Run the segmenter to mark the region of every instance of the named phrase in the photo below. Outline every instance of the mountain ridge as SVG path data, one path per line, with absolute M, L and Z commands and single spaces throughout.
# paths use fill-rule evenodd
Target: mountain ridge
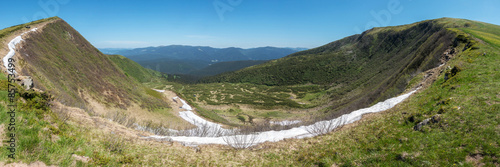
M 117 52 L 114 54 L 119 54 L 139 63 L 143 66 L 162 72 L 173 74 L 188 74 L 197 70 L 207 67 L 212 64 L 220 62 L 250 60 L 270 60 L 280 58 L 300 50 L 300 49 L 269 47 L 262 47 L 245 49 L 233 47 L 223 48 L 214 48 L 206 46 L 171 45 L 165 46 L 139 48 Z
M 119 61 L 120 57 L 113 57 L 103 54 L 85 39 L 82 35 L 63 20 L 57 17 L 42 20 L 43 27 L 38 27 L 37 32 L 31 32 L 24 36 L 22 42 L 18 44 L 16 53 L 14 57 L 17 74 L 25 78 L 30 78 L 34 89 L 23 91 L 28 97 L 40 95 L 44 99 L 47 93 L 47 104 L 38 104 L 44 106 L 58 106 L 52 110 L 70 110 L 74 108 L 82 111 L 92 117 L 116 119 L 117 115 L 132 118 L 137 125 L 149 124 L 159 124 L 165 121 L 174 122 L 180 126 L 175 128 L 183 128 L 185 123 L 176 115 L 171 103 L 167 98 L 160 93 L 141 84 L 145 81 L 151 82 L 161 78 L 161 74 L 141 67 L 128 61 Z M 123 69 L 122 66 L 133 67 L 139 71 Z M 30 30 L 24 27 L 17 32 Z
M 444 18 L 433 20 L 429 20 L 406 25 L 381 28 L 374 28 L 363 33 L 347 37 L 313 49 L 295 53 L 280 59 L 270 61 L 266 63 L 235 71 L 201 79 L 201 83 L 244 83 L 261 84 L 273 86 L 279 86 L 308 84 L 329 85 L 333 87 L 340 86 L 340 88 L 329 90 L 331 113 L 343 113 L 365 107 L 369 105 L 394 96 L 404 91 L 412 78 L 422 72 L 438 66 L 444 63 L 443 58 L 446 52 L 452 52 L 450 55 L 472 47 L 469 39 L 462 39 L 454 32 L 446 28 L 451 27 L 465 27 L 466 22 L 459 25 L 445 25 L 447 21 L 452 19 Z M 345 94 L 349 94 L 350 98 L 345 98 Z

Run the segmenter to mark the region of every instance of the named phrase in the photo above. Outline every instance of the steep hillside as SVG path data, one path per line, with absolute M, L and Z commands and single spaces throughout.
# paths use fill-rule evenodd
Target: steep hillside
M 29 34 L 30 36 L 24 40 L 22 48 L 19 49 L 17 58 L 19 63 L 20 75 L 32 76 L 35 88 L 51 93 L 55 98 L 63 104 L 76 107 L 85 108 L 89 102 L 85 98 L 91 98 L 110 107 L 116 107 L 125 109 L 133 103 L 137 103 L 145 108 L 157 108 L 168 107 L 162 100 L 147 94 L 147 88 L 142 87 L 139 83 L 132 78 L 127 76 L 105 55 L 100 52 L 87 41 L 75 30 L 64 21 L 60 19 L 57 19 L 41 28 L 37 32 Z
M 207 78 L 201 81 L 206 83 L 215 82 L 248 83 L 280 86 L 285 85 L 296 85 L 307 84 L 328 85 L 332 87 L 326 91 L 330 99 L 331 110 L 345 112 L 367 106 L 376 102 L 396 95 L 402 92 L 413 77 L 422 72 L 438 66 L 446 61 L 451 56 L 469 47 L 467 39 L 461 39 L 455 32 L 445 29 L 450 26 L 445 24 L 449 18 L 430 20 L 403 26 L 376 28 L 367 31 L 362 34 L 350 36 L 317 48 L 296 53 L 283 58 L 235 72 Z M 467 25 L 458 24 L 452 26 L 463 27 Z
M 156 80 L 163 75 L 160 72 L 156 71 L 146 68 L 143 67 L 137 63 L 123 56 L 119 55 L 108 55 L 109 59 L 121 69 L 124 71 L 126 76 L 129 76 L 134 78 L 138 81 L 142 83 L 147 82 L 152 82 Z

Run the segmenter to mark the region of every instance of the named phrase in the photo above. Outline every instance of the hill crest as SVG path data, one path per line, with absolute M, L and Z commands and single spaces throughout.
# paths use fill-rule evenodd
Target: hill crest
M 422 72 L 438 66 L 442 64 L 449 59 L 447 54 L 457 54 L 462 51 L 473 47 L 474 42 L 470 39 L 464 38 L 449 28 L 458 28 L 476 25 L 472 21 L 443 18 L 434 20 L 429 20 L 406 25 L 373 29 L 329 43 L 320 47 L 295 53 L 280 59 L 270 61 L 266 63 L 236 71 L 202 79 L 202 83 L 224 82 L 237 83 L 249 83 L 276 86 L 311 84 L 324 85 L 330 87 L 329 92 L 331 108 L 336 111 L 343 113 L 364 107 L 396 95 L 404 91 L 410 80 Z
M 23 37 L 23 41 L 17 45 L 17 50 L 15 56 L 13 57 L 16 62 L 16 69 L 20 76 L 30 76 L 33 80 L 34 87 L 42 91 L 52 94 L 55 99 L 65 105 L 90 110 L 93 108 L 90 101 L 94 100 L 104 106 L 113 108 L 126 109 L 136 104 L 146 109 L 168 108 L 168 105 L 160 98 L 154 97 L 146 93 L 149 88 L 143 87 L 138 81 L 125 75 L 125 73 L 120 69 L 105 55 L 92 46 L 79 32 L 75 30 L 63 20 L 57 17 L 53 17 L 45 20 L 36 21 L 36 24 L 31 23 L 32 27 L 38 27 L 36 31 L 29 33 Z M 16 31 L 28 31 L 27 26 Z

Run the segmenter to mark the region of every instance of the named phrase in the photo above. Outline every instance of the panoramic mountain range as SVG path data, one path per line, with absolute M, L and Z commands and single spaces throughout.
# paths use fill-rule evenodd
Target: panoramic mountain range
M 246 49 L 230 47 L 232 48 L 215 48 L 203 46 L 168 45 L 168 46 L 151 47 L 130 49 L 100 49 L 109 52 L 107 53 L 122 55 L 140 64 L 144 67 L 171 74 L 212 75 L 235 70 L 258 64 L 265 62 L 264 60 L 271 60 L 280 58 L 299 51 L 306 50 L 305 48 L 287 48 L 263 47 Z M 224 63 L 218 64 L 221 62 L 226 62 Z
M 230 48 L 221 49 L 177 45 L 136 49 L 117 52 L 112 55 L 103 54 L 61 18 L 53 17 L 7 28 L 0 31 L 1 55 L 5 56 L 0 77 L 0 131 L 3 141 L 0 161 L 7 163 L 36 163 L 65 166 L 194 166 L 198 165 L 269 166 L 451 166 L 457 164 L 468 166 L 497 166 L 499 158 L 500 72 L 500 26 L 471 20 L 442 18 L 398 26 L 374 28 L 315 48 L 301 51 L 292 49 L 267 47 L 250 49 Z M 194 85 L 177 81 L 185 76 L 172 74 L 195 74 L 203 77 Z M 286 137 L 300 129 L 307 135 Z M 342 122 L 342 115 L 355 116 Z M 168 72 L 164 69 L 177 65 Z M 219 143 L 207 146 L 203 143 Z M 198 71 L 203 68 L 212 70 Z

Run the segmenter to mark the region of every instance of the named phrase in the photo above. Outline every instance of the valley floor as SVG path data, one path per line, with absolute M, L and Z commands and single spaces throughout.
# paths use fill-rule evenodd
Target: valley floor
M 236 144 L 241 144 L 246 147 L 266 142 L 274 142 L 286 139 L 294 138 L 297 139 L 306 138 L 327 133 L 346 124 L 352 123 L 361 119 L 362 115 L 370 113 L 374 113 L 384 111 L 393 107 L 407 98 L 417 91 L 415 90 L 407 93 L 376 104 L 368 108 L 360 109 L 331 120 L 327 120 L 314 123 L 310 125 L 297 127 L 287 130 L 275 131 L 253 132 L 249 134 L 234 134 L 233 129 L 226 129 L 222 128 L 222 125 L 210 122 L 194 114 L 192 107 L 188 105 L 185 101 L 177 97 L 173 98 L 173 100 L 178 100 L 183 104 L 182 107 L 185 111 L 180 112 L 181 117 L 187 121 L 197 126 L 199 133 L 204 132 L 204 134 L 189 133 L 195 136 L 151 136 L 146 138 L 163 139 L 169 139 L 189 145 L 194 146 L 202 144 L 228 144 L 233 146 Z M 238 141 L 230 140 L 236 138 L 238 139 Z

